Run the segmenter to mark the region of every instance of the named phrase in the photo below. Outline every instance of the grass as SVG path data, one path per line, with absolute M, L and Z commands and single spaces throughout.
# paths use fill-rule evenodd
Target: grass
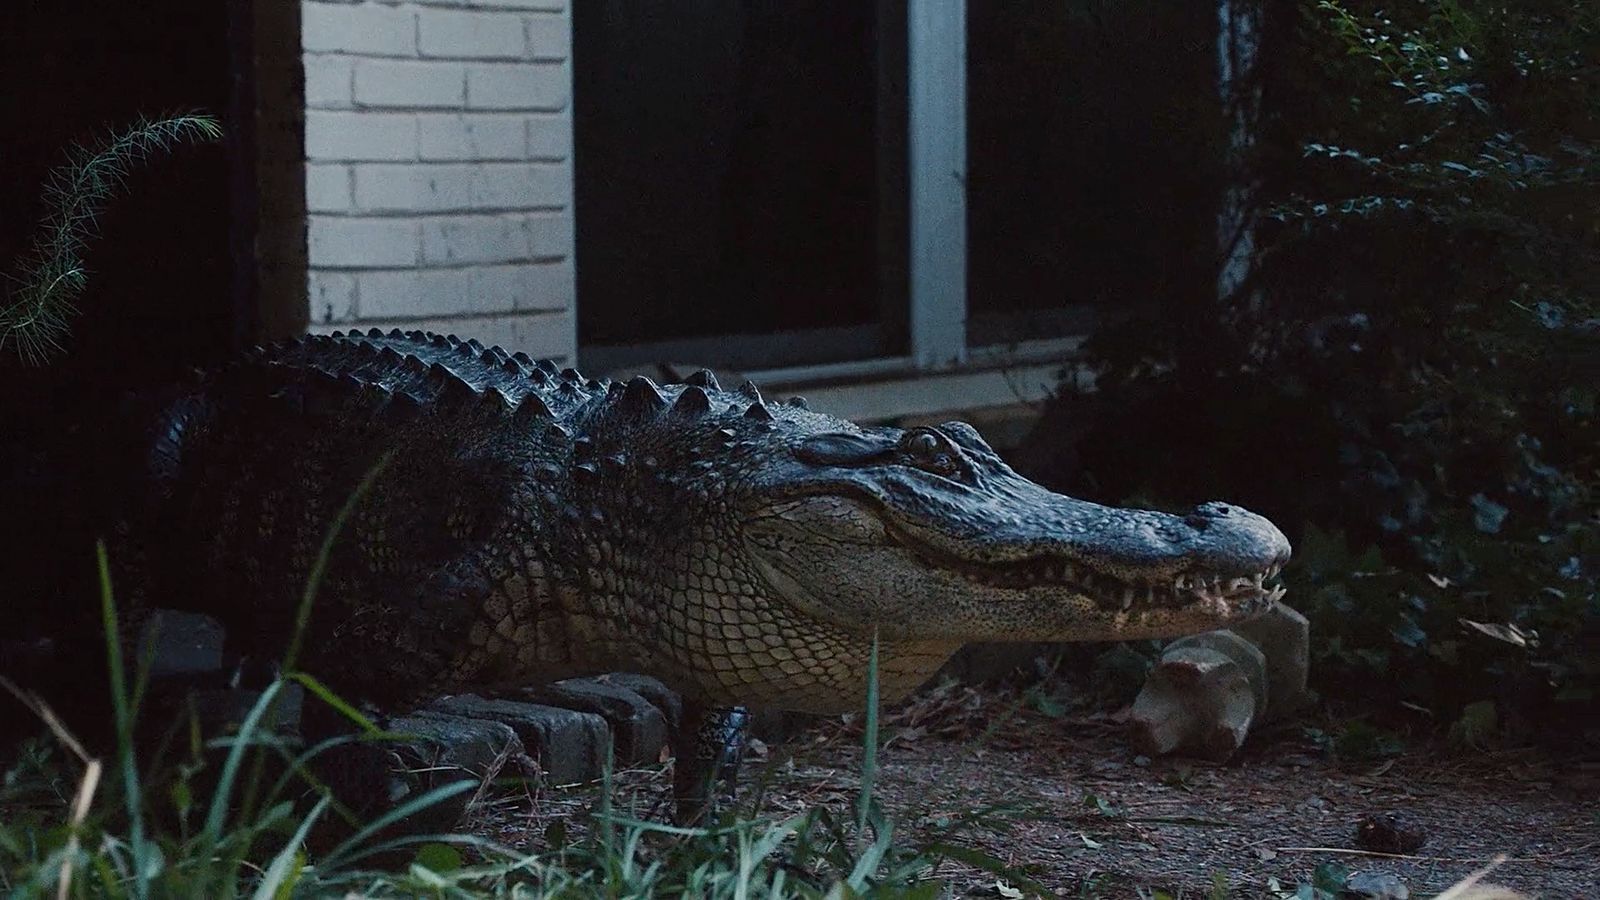
M 528 854 L 467 834 L 395 834 L 395 825 L 419 811 L 477 787 L 471 780 L 446 783 L 365 823 L 354 819 L 309 771 L 314 758 L 345 741 L 392 739 L 309 674 L 284 666 L 284 675 L 266 688 L 231 733 L 203 736 L 193 713 L 171 724 L 153 751 L 133 738 L 145 691 L 144 660 L 129 683 L 104 547 L 99 552 L 102 615 L 116 737 L 109 762 L 91 754 L 41 698 L 7 681 L 4 685 L 42 720 L 49 734 L 24 743 L 0 784 L 0 890 L 10 897 L 250 897 L 262 900 L 333 895 L 527 898 L 687 896 L 714 898 L 930 898 L 948 895 L 936 871 L 948 860 L 979 868 L 1034 894 L 1045 890 L 990 856 L 958 844 L 952 833 L 914 844 L 903 842 L 871 791 L 878 721 L 875 656 L 870 672 L 861 792 L 854 817 L 844 818 L 819 805 L 787 819 L 728 817 L 711 827 L 683 828 L 624 815 L 611 808 L 609 784 L 581 839 L 547 834 L 548 849 Z M 304 747 L 264 727 L 283 688 L 291 682 L 305 687 L 311 702 L 328 703 L 355 723 L 359 734 Z M 311 837 L 327 818 L 344 815 L 346 838 L 314 853 Z M 322 571 L 333 537 L 363 491 L 358 490 L 336 519 L 314 572 Z M 298 622 L 304 627 L 318 579 L 312 578 Z

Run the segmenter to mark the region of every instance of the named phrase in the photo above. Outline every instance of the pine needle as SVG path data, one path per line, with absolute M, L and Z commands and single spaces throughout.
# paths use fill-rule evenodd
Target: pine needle
M 14 353 L 23 364 L 40 365 L 59 352 L 88 277 L 84 257 L 88 244 L 98 233 L 97 217 L 109 200 L 122 189 L 135 166 L 182 143 L 218 141 L 224 132 L 215 118 L 201 114 L 187 114 L 158 119 L 142 119 L 124 131 L 110 135 L 98 145 L 77 146 L 69 151 L 67 163 L 51 172 L 43 189 L 47 210 L 33 247 L 4 277 L 0 299 L 0 353 Z

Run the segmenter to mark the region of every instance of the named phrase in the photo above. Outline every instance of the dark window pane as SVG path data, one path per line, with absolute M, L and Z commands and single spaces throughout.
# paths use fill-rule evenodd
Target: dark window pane
M 879 352 L 884 315 L 884 244 L 899 248 L 892 229 L 885 237 L 885 210 L 903 202 L 901 191 L 880 172 L 902 144 L 903 121 L 884 132 L 880 99 L 904 74 L 880 84 L 880 17 L 875 4 L 858 0 L 608 0 L 573 4 L 579 338 L 584 347 L 825 328 L 865 334 L 866 353 Z
M 1120 0 L 1018 0 L 969 5 L 969 343 L 986 344 L 1080 332 L 1095 311 L 1140 302 L 1169 291 L 1191 291 L 1206 284 L 1215 247 L 1216 183 L 1212 150 L 1220 122 L 1216 96 L 1216 7 L 1204 2 L 1127 3 Z

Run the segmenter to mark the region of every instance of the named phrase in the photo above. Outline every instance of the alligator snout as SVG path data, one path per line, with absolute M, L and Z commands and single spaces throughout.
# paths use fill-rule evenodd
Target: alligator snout
M 1192 551 L 1199 568 L 1229 572 L 1275 572 L 1288 562 L 1292 551 L 1288 539 L 1270 520 L 1238 506 L 1218 501 L 1200 504 L 1181 519 L 1191 531 Z

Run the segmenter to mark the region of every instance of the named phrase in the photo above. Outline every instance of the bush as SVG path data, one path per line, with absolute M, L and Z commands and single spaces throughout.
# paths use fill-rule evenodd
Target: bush
M 1365 700 L 1408 701 L 1454 716 L 1476 701 L 1498 701 L 1499 722 L 1550 721 L 1592 709 L 1600 677 L 1600 422 L 1600 213 L 1600 13 L 1544 2 L 1507 6 L 1461 0 L 1426 0 L 1383 13 L 1370 3 L 1286 2 L 1269 5 L 1260 74 L 1264 108 L 1256 157 L 1258 225 L 1253 271 L 1237 294 L 1212 306 L 1193 295 L 1157 298 L 1153 310 L 1102 330 L 1086 348 L 1095 391 L 1066 393 L 1041 438 L 1067 421 L 1075 471 L 1054 473 L 1076 491 L 1179 503 L 1224 496 L 1251 505 L 1287 527 L 1299 548 L 1288 597 L 1314 619 L 1318 679 L 1326 693 Z

